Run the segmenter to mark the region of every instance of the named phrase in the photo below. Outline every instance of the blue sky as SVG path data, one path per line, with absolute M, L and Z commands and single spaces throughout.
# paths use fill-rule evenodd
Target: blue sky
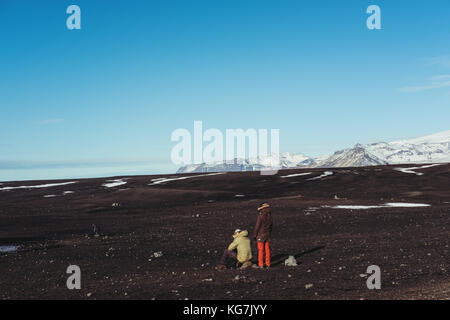
M 280 151 L 300 152 L 312 156 L 327 154 L 356 144 L 416 137 L 450 129 L 450 2 L 446 0 L 422 1 L 282 1 L 249 0 L 119 1 L 38 1 L 0 0 L 0 180 L 89 177 L 125 174 L 171 173 L 178 167 L 171 163 L 170 152 L 175 143 L 170 141 L 171 132 L 179 127 L 193 130 L 193 120 L 202 120 L 204 128 L 249 128 L 280 129 Z M 71 3 L 81 7 L 82 30 L 66 29 L 66 9 Z M 382 30 L 368 30 L 366 8 L 373 3 L 381 7 Z

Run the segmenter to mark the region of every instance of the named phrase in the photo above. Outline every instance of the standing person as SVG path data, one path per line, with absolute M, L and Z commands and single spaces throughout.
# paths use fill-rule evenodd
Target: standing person
M 264 265 L 264 252 L 265 254 L 265 263 L 268 268 L 271 264 L 270 255 L 270 249 L 269 245 L 270 243 L 273 224 L 270 204 L 264 202 L 258 209 L 258 216 L 255 227 L 253 235 L 257 242 L 258 250 L 258 266 L 263 269 Z
M 233 235 L 234 240 L 224 252 L 219 265 L 218 265 L 217 269 L 221 270 L 225 269 L 229 266 L 233 266 L 241 263 L 241 269 L 244 269 L 252 265 L 251 260 L 252 256 L 251 249 L 251 242 L 248 236 L 248 231 L 244 230 L 236 229 Z

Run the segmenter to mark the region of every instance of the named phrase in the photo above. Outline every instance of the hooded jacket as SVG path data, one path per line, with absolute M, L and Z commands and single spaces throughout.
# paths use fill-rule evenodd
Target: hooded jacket
M 253 236 L 258 242 L 263 242 L 270 241 L 273 224 L 272 216 L 270 208 L 265 208 L 260 211 L 259 212 L 254 231 Z
M 247 261 L 251 260 L 252 257 L 250 240 L 248 237 L 248 231 L 245 230 L 240 232 L 236 235 L 233 235 L 234 239 L 234 241 L 229 245 L 228 250 L 232 251 L 233 250 L 237 249 L 237 258 L 239 262 L 243 263 Z

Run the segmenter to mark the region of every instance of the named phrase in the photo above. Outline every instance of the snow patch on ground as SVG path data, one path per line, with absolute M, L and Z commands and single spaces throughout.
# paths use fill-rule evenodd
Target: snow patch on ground
M 0 252 L 3 253 L 14 252 L 18 250 L 19 248 L 19 246 L 9 245 L 5 245 L 7 246 L 0 246 Z
M 392 207 L 428 207 L 432 205 L 428 204 L 412 203 L 411 203 L 386 203 L 385 206 Z
M 45 195 L 42 197 L 47 198 L 56 197 L 56 195 L 52 195 L 54 194 L 50 195 Z
M 118 179 L 114 180 L 106 180 L 110 183 L 106 183 L 101 186 L 103 186 L 107 188 L 117 187 L 118 186 L 126 184 L 127 182 L 122 179 Z
M 287 178 L 300 176 L 309 175 L 312 173 L 310 172 L 305 172 L 307 173 L 290 174 L 291 175 L 279 176 L 282 178 Z
M 152 183 L 148 185 L 156 185 L 161 184 L 167 182 L 179 180 L 183 180 L 193 178 L 207 176 L 211 176 L 224 174 L 227 172 L 222 172 L 218 173 L 202 174 L 201 175 L 187 176 L 172 178 L 161 178 L 151 179 Z
M 413 171 L 416 170 L 428 168 L 438 166 L 443 164 L 432 164 L 430 165 L 426 165 L 417 167 L 401 168 L 393 168 L 396 170 L 404 173 L 408 173 L 415 174 L 419 176 L 423 175 L 424 173 L 417 172 Z
M 10 187 L 6 187 L 0 188 L 0 190 L 4 191 L 8 190 L 21 189 L 27 189 L 42 188 L 53 187 L 57 186 L 61 186 L 71 184 L 79 182 L 77 181 L 71 181 L 73 182 L 57 183 L 47 184 L 30 186 L 26 186 Z
M 357 210 L 364 210 L 380 208 L 395 207 L 403 208 L 422 207 L 427 207 L 431 206 L 429 204 L 413 203 L 386 203 L 382 205 L 373 205 L 369 206 L 365 205 L 348 205 L 326 206 L 321 206 L 324 208 L 340 209 Z
M 325 171 L 322 175 L 312 178 L 308 179 L 308 181 L 321 179 L 321 178 L 332 175 L 335 173 L 331 171 Z
M 379 205 L 381 206 L 374 206 L 356 205 L 338 205 L 336 206 L 322 206 L 325 208 L 340 209 L 359 210 L 363 210 L 379 208 L 383 208 L 385 206 Z
M 63 195 L 69 194 L 73 194 L 75 192 L 73 191 L 65 191 L 64 190 Z

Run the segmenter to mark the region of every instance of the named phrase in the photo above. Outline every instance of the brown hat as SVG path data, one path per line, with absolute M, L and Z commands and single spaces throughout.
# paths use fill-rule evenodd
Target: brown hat
M 265 208 L 270 208 L 270 205 L 267 203 L 263 203 L 257 210 L 259 211 Z

